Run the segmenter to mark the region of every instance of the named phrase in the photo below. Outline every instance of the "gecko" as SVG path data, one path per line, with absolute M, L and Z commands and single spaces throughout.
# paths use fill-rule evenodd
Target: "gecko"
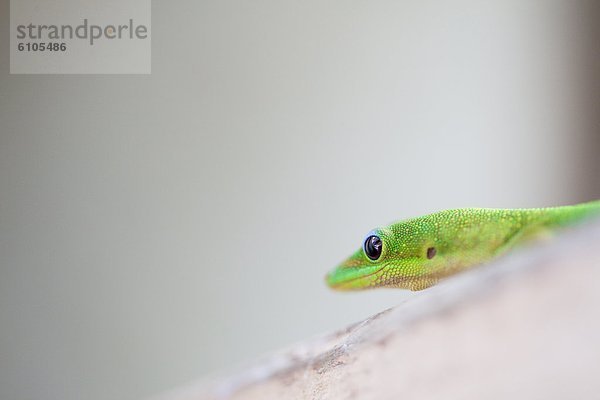
M 338 290 L 355 290 L 382 287 L 402 288 L 417 291 L 433 286 L 442 279 L 492 260 L 519 246 L 538 238 L 551 236 L 560 229 L 586 220 L 596 215 L 600 216 L 600 200 L 569 206 L 521 209 L 500 209 L 470 208 L 452 209 L 398 222 L 372 230 L 366 235 L 361 248 L 340 264 L 326 276 L 326 282 L 332 288 Z

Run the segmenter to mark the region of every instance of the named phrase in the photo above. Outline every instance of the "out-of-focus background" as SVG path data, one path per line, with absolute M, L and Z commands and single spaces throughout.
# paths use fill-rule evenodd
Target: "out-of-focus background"
M 411 293 L 389 290 L 344 294 L 331 292 L 322 281 L 325 273 L 358 247 L 364 234 L 377 225 L 450 207 L 523 207 L 568 204 L 600 197 L 600 51 L 599 4 L 589 1 L 322 2 L 231 2 L 207 1 L 153 2 L 152 76 L 28 76 L 8 75 L 8 0 L 1 1 L 0 80 L 0 399 L 139 399 L 316 334 L 340 328 L 405 300 Z

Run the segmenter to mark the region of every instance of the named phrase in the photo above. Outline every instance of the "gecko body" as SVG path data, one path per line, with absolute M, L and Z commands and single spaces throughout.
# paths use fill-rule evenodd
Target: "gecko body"
M 331 272 L 325 279 L 331 288 L 342 290 L 353 290 L 380 287 L 390 287 L 414 290 L 421 290 L 434 285 L 441 279 L 491 260 L 518 246 L 537 238 L 552 235 L 561 228 L 580 222 L 600 213 L 600 200 L 571 206 L 525 209 L 494 209 L 468 208 L 448 210 L 395 223 L 388 226 L 371 230 L 363 242 L 363 246 Z

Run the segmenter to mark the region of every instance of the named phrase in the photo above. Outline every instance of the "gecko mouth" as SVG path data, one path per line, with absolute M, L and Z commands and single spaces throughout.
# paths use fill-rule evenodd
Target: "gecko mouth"
M 347 268 L 339 267 L 331 273 L 326 276 L 326 282 L 331 288 L 339 290 L 353 290 L 365 288 L 369 286 L 369 280 L 373 280 L 378 277 L 379 272 L 385 268 L 385 264 L 380 266 L 372 266 L 356 268 Z

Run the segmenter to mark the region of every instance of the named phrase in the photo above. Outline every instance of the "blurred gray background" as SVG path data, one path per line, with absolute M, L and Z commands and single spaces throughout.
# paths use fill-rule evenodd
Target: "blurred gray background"
M 8 74 L 8 0 L 1 0 L 0 83 L 0 399 L 140 399 L 313 335 L 339 328 L 403 301 L 412 293 L 390 290 L 344 294 L 332 292 L 323 283 L 324 274 L 359 246 L 364 234 L 376 225 L 455 206 L 522 207 L 573 203 L 600 197 L 599 3 L 559 1 L 434 2 L 357 1 L 153 2 L 153 59 L 151 76 L 20 76 Z

